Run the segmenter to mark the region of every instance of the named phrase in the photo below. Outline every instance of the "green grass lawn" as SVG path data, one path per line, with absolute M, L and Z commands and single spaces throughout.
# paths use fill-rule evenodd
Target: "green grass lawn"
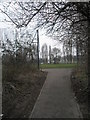
M 76 66 L 76 64 L 75 63 L 71 64 L 59 63 L 61 64 L 40 64 L 40 68 L 44 69 L 51 68 L 75 68 Z

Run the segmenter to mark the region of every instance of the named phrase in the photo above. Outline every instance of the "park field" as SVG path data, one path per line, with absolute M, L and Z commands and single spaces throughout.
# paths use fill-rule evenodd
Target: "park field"
M 59 64 L 40 64 L 40 68 L 43 69 L 56 68 L 75 68 L 77 64 L 75 63 L 71 64 L 61 63 Z

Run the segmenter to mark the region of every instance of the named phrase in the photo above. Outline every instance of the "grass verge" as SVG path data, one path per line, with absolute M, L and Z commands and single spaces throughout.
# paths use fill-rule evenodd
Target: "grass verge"
M 44 69 L 55 68 L 72 68 L 76 67 L 76 64 L 66 64 L 63 63 L 59 64 L 42 64 L 41 63 L 40 68 Z

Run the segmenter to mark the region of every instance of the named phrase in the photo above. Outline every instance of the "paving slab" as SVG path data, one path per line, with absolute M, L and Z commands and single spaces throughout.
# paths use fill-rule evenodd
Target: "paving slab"
M 74 94 L 71 88 L 71 83 L 70 79 L 71 69 L 48 69 L 44 70 L 49 72 L 48 73 L 46 80 L 40 93 L 39 97 L 38 97 L 34 107 L 30 116 L 30 118 L 83 118 L 78 104 L 75 99 Z

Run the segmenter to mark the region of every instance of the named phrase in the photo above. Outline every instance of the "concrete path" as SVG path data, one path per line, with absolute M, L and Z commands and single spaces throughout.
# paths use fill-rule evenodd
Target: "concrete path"
M 30 118 L 82 118 L 82 115 L 80 111 L 79 106 L 75 100 L 74 97 L 74 95 L 71 88 L 71 84 L 70 77 L 71 69 L 49 69 L 45 70 L 48 71 L 47 79 L 46 80 L 40 94 L 32 111 Z
M 1 120 L 2 112 L 2 62 L 0 58 L 0 120 Z

